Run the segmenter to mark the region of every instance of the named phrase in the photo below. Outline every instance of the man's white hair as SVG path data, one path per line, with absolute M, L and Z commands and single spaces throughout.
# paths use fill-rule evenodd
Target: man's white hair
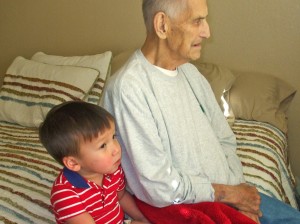
M 144 21 L 146 28 L 147 32 L 149 33 L 153 32 L 153 19 L 156 13 L 161 12 L 163 12 L 172 19 L 176 18 L 180 13 L 186 9 L 187 5 L 187 0 L 143 0 L 142 8 L 143 12 Z

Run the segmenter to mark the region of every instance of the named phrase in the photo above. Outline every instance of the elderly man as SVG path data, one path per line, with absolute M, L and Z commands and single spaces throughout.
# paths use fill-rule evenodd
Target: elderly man
M 256 188 L 244 183 L 241 163 L 236 154 L 236 144 L 235 137 L 224 117 L 216 101 L 212 91 L 207 81 L 189 61 L 199 59 L 201 52 L 202 42 L 210 36 L 209 26 L 207 22 L 208 9 L 206 0 L 143 0 L 143 12 L 147 35 L 146 39 L 142 47 L 136 51 L 122 68 L 111 79 L 105 90 L 102 105 L 115 116 L 120 142 L 123 148 L 123 158 L 122 163 L 131 191 L 141 200 L 154 206 L 161 207 L 179 203 L 194 203 L 206 201 L 216 201 L 228 204 L 258 223 L 283 223 L 280 214 L 298 218 L 285 223 L 300 223 L 298 211 L 292 209 L 288 206 L 259 193 Z M 274 214 L 271 205 L 281 209 L 278 214 Z

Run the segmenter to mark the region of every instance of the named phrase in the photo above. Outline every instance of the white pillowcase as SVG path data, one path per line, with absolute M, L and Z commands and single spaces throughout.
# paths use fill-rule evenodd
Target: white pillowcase
M 66 66 L 72 66 L 88 68 L 94 69 L 99 72 L 99 76 L 87 98 L 86 101 L 95 104 L 99 104 L 99 103 L 104 85 L 109 73 L 110 69 L 110 64 L 112 56 L 112 51 L 107 51 L 100 54 L 93 55 L 77 56 L 73 56 L 65 57 L 67 56 L 48 55 L 42 52 L 38 52 L 33 55 L 31 60 L 48 64 Z
M 43 120 L 48 111 L 55 105 L 59 104 L 65 101 L 76 100 L 84 100 L 87 96 L 99 75 L 99 72 L 95 69 L 71 66 L 63 66 L 51 65 L 28 60 L 20 56 L 16 58 L 8 69 L 4 78 L 4 82 L 0 92 L 0 120 L 2 120 L 18 124 L 29 127 L 38 127 Z

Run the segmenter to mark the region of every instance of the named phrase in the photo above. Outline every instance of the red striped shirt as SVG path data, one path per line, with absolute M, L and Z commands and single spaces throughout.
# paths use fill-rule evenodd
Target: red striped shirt
M 125 188 L 124 173 L 120 165 L 117 171 L 112 174 L 104 176 L 103 180 L 102 187 L 91 181 L 85 179 L 77 173 L 64 168 L 55 181 L 51 193 L 51 202 L 57 223 L 62 224 L 68 219 L 77 215 L 87 212 L 91 215 L 97 224 L 107 223 L 111 223 L 115 224 L 123 222 L 124 214 L 118 200 L 117 192 Z

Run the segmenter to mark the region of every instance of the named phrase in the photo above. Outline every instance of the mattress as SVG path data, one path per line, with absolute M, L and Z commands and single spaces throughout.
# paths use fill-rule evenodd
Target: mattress
M 50 200 L 49 201 L 52 183 L 62 167 L 54 160 L 40 144 L 38 136 L 38 132 L 36 128 L 28 128 L 6 122 L 0 121 L 0 222 L 9 224 L 14 223 L 37 223 L 41 224 L 48 223 L 55 223 L 54 217 L 51 211 Z M 237 142 L 238 146 L 237 153 L 241 159 L 245 176 L 247 182 L 256 186 L 260 192 L 262 192 L 285 202 L 296 208 L 297 204 L 294 196 L 295 180 L 290 167 L 287 150 L 287 140 L 285 135 L 273 126 L 266 123 L 252 121 L 236 120 L 232 128 L 237 137 Z

